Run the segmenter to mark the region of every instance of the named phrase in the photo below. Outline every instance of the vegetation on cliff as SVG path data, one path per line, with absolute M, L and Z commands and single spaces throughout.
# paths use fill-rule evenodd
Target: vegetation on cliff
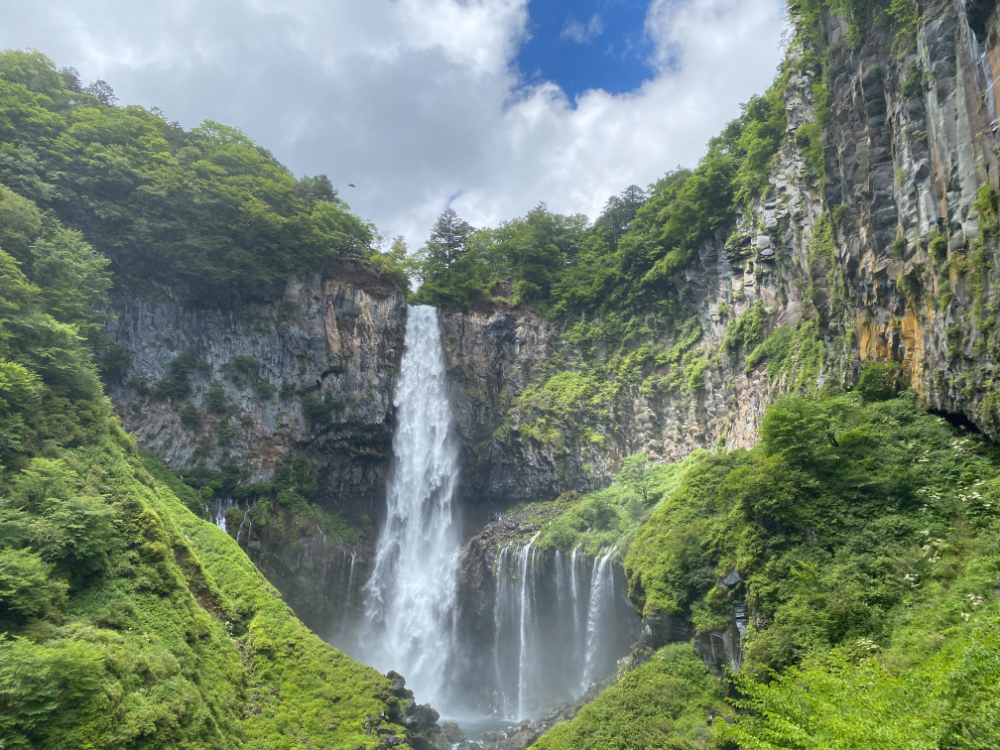
M 404 738 L 402 705 L 387 679 L 327 646 L 301 624 L 228 535 L 198 517 L 146 471 L 132 439 L 120 429 L 101 388 L 87 343 L 101 323 L 110 280 L 106 262 L 80 235 L 25 198 L 0 185 L 0 580 L 0 746 L 7 748 L 236 748 L 376 747 L 389 732 Z
M 741 668 L 734 680 L 746 712 L 713 736 L 706 747 L 793 748 L 914 746 L 919 747 L 990 747 L 1000 742 L 1000 710 L 993 689 L 1000 677 L 1000 643 L 995 636 L 1000 620 L 1000 457 L 994 444 L 916 406 L 912 392 L 899 392 L 899 368 L 869 367 L 855 393 L 817 398 L 789 397 L 768 408 L 757 449 L 694 456 L 675 490 L 658 505 L 636 534 L 625 561 L 633 600 L 646 616 L 668 615 L 693 622 L 699 633 L 720 633 L 734 627 L 735 606 L 745 606 L 749 616 Z M 651 687 L 640 669 L 617 686 L 631 700 Z M 583 731 L 591 718 L 582 714 L 551 739 Z M 604 734 L 594 748 L 624 747 Z
M 512 509 L 510 514 L 523 529 L 524 541 L 538 533 L 533 546 L 539 549 L 550 549 L 568 553 L 574 550 L 591 557 L 598 557 L 615 548 L 617 557 L 623 558 L 637 531 L 660 503 L 673 494 L 687 471 L 708 454 L 703 451 L 697 451 L 680 463 L 653 464 L 644 452 L 628 458 L 611 487 L 591 493 L 566 493 L 555 500 L 528 504 Z
M 678 644 L 664 647 L 652 656 L 650 662 L 625 675 L 622 680 L 606 689 L 594 702 L 584 707 L 572 721 L 559 724 L 540 738 L 532 747 L 542 750 L 596 750 L 606 748 L 661 748 L 673 750 L 699 750 L 713 746 L 728 718 L 736 713 L 723 699 L 722 687 L 687 645 Z
M 529 305 L 556 319 L 601 316 L 645 317 L 649 312 L 672 313 L 677 282 L 695 258 L 701 245 L 731 224 L 737 206 L 755 200 L 768 190 L 767 174 L 770 161 L 783 140 L 786 125 L 782 78 L 765 95 L 753 97 L 743 108 L 743 114 L 709 142 L 708 152 L 695 169 L 670 172 L 647 191 L 634 185 L 609 200 L 601 216 L 590 226 L 585 217 L 555 215 L 542 204 L 526 216 L 492 229 L 475 230 L 449 210 L 440 219 L 422 254 L 418 273 L 423 283 L 414 298 L 421 303 L 464 309 L 474 302 L 504 299 L 516 305 Z

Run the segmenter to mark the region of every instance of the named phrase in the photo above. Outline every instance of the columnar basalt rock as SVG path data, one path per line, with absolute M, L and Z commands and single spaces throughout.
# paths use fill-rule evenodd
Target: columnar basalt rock
M 402 353 L 407 303 L 402 293 L 352 264 L 333 264 L 323 271 L 289 282 L 281 295 L 269 301 L 248 304 L 236 309 L 198 309 L 183 305 L 167 289 L 119 290 L 112 304 L 116 319 L 106 333 L 129 352 L 131 365 L 127 373 L 109 383 L 108 390 L 126 428 L 170 467 L 221 469 L 231 462 L 246 483 L 269 479 L 281 458 L 293 451 L 307 456 L 319 471 L 320 503 L 341 513 L 376 516 L 382 508 L 393 426 L 392 384 Z M 157 392 L 157 384 L 170 378 L 172 365 L 182 356 L 191 356 L 186 391 L 173 397 Z M 220 386 L 226 406 L 213 405 L 209 391 L 213 384 Z M 196 417 L 183 421 L 178 403 L 191 403 Z
M 406 317 L 405 295 L 357 265 L 335 262 L 315 274 L 293 280 L 274 298 L 228 309 L 196 308 L 184 304 L 167 288 L 119 289 L 113 301 L 116 319 L 106 333 L 130 355 L 129 371 L 108 383 L 108 392 L 124 425 L 146 447 L 172 468 L 236 469 L 243 484 L 268 480 L 285 455 L 307 458 L 318 478 L 317 504 L 354 524 L 373 529 L 383 511 L 394 424 L 392 385 L 402 354 Z M 225 517 L 225 526 L 311 628 L 324 635 L 337 624 L 365 578 L 368 545 L 352 546 L 280 508 L 268 528 L 255 528 L 241 506 Z M 188 357 L 186 384 L 169 397 L 157 384 L 169 379 L 177 357 Z
M 997 241 L 977 250 L 981 219 L 976 201 L 982 187 L 997 189 L 997 75 L 1000 71 L 997 8 L 956 3 L 921 3 L 922 18 L 912 48 L 874 27 L 859 46 L 852 46 L 843 16 L 824 17 L 823 47 L 807 51 L 798 40 L 789 50 L 785 97 L 789 137 L 774 159 L 767 196 L 741 212 L 734 226 L 705 245 L 676 290 L 700 321 L 705 352 L 719 351 L 727 328 L 759 303 L 767 311 L 766 332 L 814 320 L 823 363 L 804 382 L 794 369 L 769 383 L 767 361 L 745 368 L 746 350 L 736 358 L 724 351 L 719 367 L 706 370 L 702 388 L 647 396 L 634 387 L 626 404 L 596 419 L 595 435 L 564 435 L 560 445 L 542 443 L 519 432 L 518 396 L 545 377 L 547 358 L 557 349 L 568 362 L 581 362 L 583 354 L 567 342 L 567 329 L 533 313 L 499 304 L 445 317 L 446 345 L 465 457 L 464 496 L 468 502 L 510 503 L 607 485 L 624 457 L 641 449 L 662 460 L 678 460 L 697 448 L 753 446 L 766 405 L 785 392 L 816 389 L 832 381 L 850 387 L 869 361 L 899 361 L 908 381 L 929 407 L 963 415 L 995 438 L 1000 432 L 1000 414 L 992 390 L 1000 347 L 995 336 Z M 818 174 L 797 133 L 812 124 L 822 124 L 823 170 Z M 822 102 L 816 85 L 825 81 L 830 100 Z

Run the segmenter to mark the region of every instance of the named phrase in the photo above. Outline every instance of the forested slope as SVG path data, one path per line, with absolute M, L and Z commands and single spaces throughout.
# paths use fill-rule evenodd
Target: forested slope
M 144 467 L 133 440 L 122 431 L 103 392 L 88 342 L 97 340 L 111 283 L 107 258 L 94 251 L 82 234 L 59 221 L 61 212 L 107 242 L 109 236 L 71 212 L 89 204 L 95 217 L 105 212 L 90 191 L 72 195 L 28 178 L 29 148 L 11 146 L 9 129 L 2 145 L 6 168 L 21 164 L 22 172 L 3 174 L 17 187 L 44 190 L 62 210 L 44 211 L 29 198 L 0 185 L 0 748 L 246 748 L 378 747 L 395 736 L 403 747 L 410 735 L 403 724 L 406 701 L 393 694 L 391 681 L 331 648 L 304 627 L 226 533 L 200 519 Z M 10 52 L 0 56 L 1 121 L 21 133 L 42 132 L 46 158 L 64 160 L 62 178 L 81 186 L 80 158 L 70 159 L 63 125 L 107 117 L 124 127 L 125 117 L 147 122 L 146 112 L 121 113 L 94 102 L 76 108 L 58 100 L 62 80 L 37 56 Z M 40 67 L 56 90 L 38 93 L 12 79 L 11 66 L 20 62 Z M 205 504 L 194 494 L 187 503 L 201 513 Z M 117 141 L 106 148 L 101 160 L 123 148 Z M 104 148 L 96 136 L 88 152 L 99 155 Z
M 409 283 L 398 267 L 399 255 L 373 253 L 374 227 L 350 214 L 325 175 L 297 179 L 269 153 L 237 129 L 209 121 L 189 131 L 167 121 L 163 113 L 132 105 L 118 107 L 111 88 L 101 80 L 84 88 L 72 68 L 59 69 L 39 52 L 6 51 L 0 57 L 0 182 L 85 234 L 89 242 L 111 261 L 111 267 L 120 278 L 170 283 L 196 304 L 217 305 L 226 300 L 250 297 L 288 279 L 291 274 L 314 269 L 330 256 L 368 261 L 405 287 Z

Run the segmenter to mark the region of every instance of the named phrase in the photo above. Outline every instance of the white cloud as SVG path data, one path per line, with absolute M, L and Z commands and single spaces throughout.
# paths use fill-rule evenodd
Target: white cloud
M 631 183 L 647 184 L 675 165 L 696 163 L 708 138 L 739 112 L 738 104 L 769 85 L 778 62 L 783 0 L 653 0 L 645 29 L 655 45 L 654 75 L 635 92 L 613 96 L 596 89 L 580 96 L 573 107 L 559 88 L 549 82 L 522 89 L 512 63 L 527 34 L 528 0 L 289 0 L 158 0 L 140 5 L 128 0 L 36 0 L 8 6 L 0 33 L 0 47 L 39 48 L 61 64 L 78 66 L 85 79 L 108 79 L 122 102 L 156 105 L 188 127 L 208 118 L 240 126 L 298 174 L 327 173 L 355 210 L 390 234 L 403 233 L 414 243 L 421 242 L 448 201 L 471 223 L 481 226 L 523 214 L 541 200 L 557 211 L 596 214 L 608 196 Z
M 580 44 L 587 44 L 591 42 L 602 34 L 604 30 L 604 22 L 599 14 L 594 14 L 586 25 L 579 21 L 574 19 L 568 19 L 561 33 L 560 38 L 566 40 L 570 40 Z

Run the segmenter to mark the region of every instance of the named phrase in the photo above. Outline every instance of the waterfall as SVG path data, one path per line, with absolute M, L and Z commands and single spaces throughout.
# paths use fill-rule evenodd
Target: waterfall
M 532 617 L 534 610 L 529 594 L 529 582 L 532 577 L 533 545 L 538 536 L 538 532 L 521 551 L 520 635 L 520 647 L 518 677 L 518 719 L 526 719 L 525 706 L 525 694 L 528 684 L 528 677 L 527 673 L 531 657 L 529 636 L 535 632 L 534 623 Z M 530 586 L 531 595 L 534 595 L 534 586 Z
M 604 550 L 597 560 L 584 554 L 579 546 L 570 554 L 556 553 L 535 546 L 540 534 L 496 549 L 492 585 L 482 591 L 493 595 L 492 610 L 472 607 L 476 600 L 458 596 L 460 542 L 453 507 L 459 465 L 446 386 L 445 363 L 436 311 L 431 307 L 410 307 L 403 357 L 395 394 L 397 428 L 393 440 L 393 460 L 386 493 L 387 510 L 372 558 L 346 549 L 337 552 L 338 587 L 346 589 L 344 618 L 330 624 L 331 640 L 360 660 L 384 672 L 394 670 L 402 674 L 419 699 L 456 718 L 489 716 L 516 721 L 540 717 L 549 709 L 580 697 L 591 681 L 609 675 L 638 636 L 639 620 L 625 598 L 616 594 L 615 576 L 625 578 L 621 566 L 610 563 L 615 550 Z M 354 585 L 359 587 L 358 608 L 352 607 Z
M 503 547 L 500 552 L 496 565 L 498 582 L 494 604 L 494 629 L 493 662 L 496 688 L 495 692 L 496 712 L 503 716 L 509 716 L 509 708 L 508 699 L 504 689 L 504 673 L 501 654 L 502 644 L 502 636 L 504 629 L 504 617 L 509 611 L 508 595 L 509 587 L 503 584 L 499 579 L 507 570 L 510 547 Z
M 623 594 L 624 570 L 612 562 L 617 549 L 605 549 L 596 559 L 583 555 L 578 548 L 567 555 L 538 549 L 538 533 L 528 541 L 516 542 L 498 549 L 494 571 L 495 588 L 492 642 L 479 647 L 492 648 L 490 673 L 495 681 L 493 712 L 510 721 L 537 718 L 555 706 L 575 700 L 586 691 L 592 682 L 613 673 L 618 659 L 626 655 L 639 634 L 639 619 Z
M 614 587 L 613 574 L 608 563 L 616 550 L 613 546 L 606 554 L 599 558 L 595 558 L 591 581 L 587 624 L 586 645 L 583 674 L 580 687 L 581 693 L 586 691 L 595 675 L 595 669 L 598 657 L 598 650 L 601 644 L 601 633 L 603 622 L 606 617 L 609 604 L 614 602 Z
M 347 589 L 349 595 L 353 588 L 355 569 L 357 554 L 356 550 L 352 550 L 351 555 L 351 561 L 350 565 Z
M 570 584 L 571 588 L 573 623 L 572 637 L 574 642 L 578 636 L 580 627 L 579 618 L 579 596 L 577 590 L 577 579 L 576 575 L 577 555 L 580 545 L 578 544 L 572 550 L 570 562 L 571 580 Z
M 453 651 L 457 564 L 460 547 L 452 512 L 452 501 L 458 473 L 458 452 L 450 435 L 451 415 L 447 396 L 445 367 L 436 310 L 425 305 L 409 308 L 404 352 L 395 398 L 398 424 L 393 443 L 394 460 L 387 490 L 387 516 L 380 531 L 372 573 L 363 590 L 365 616 L 369 630 L 362 646 L 362 659 L 384 672 L 393 669 L 403 674 L 423 701 L 438 702 L 443 693 L 447 660 Z
M 215 498 L 212 503 L 211 510 L 211 517 L 214 524 L 223 531 L 227 531 L 226 520 L 226 511 L 234 505 L 234 501 L 230 498 L 223 499 L 219 498 Z

